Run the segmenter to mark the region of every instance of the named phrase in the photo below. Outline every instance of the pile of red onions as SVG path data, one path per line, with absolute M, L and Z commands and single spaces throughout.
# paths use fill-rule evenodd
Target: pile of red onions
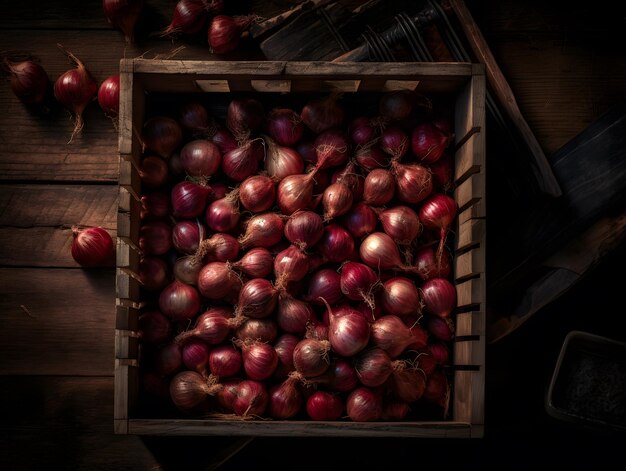
M 376 421 L 423 420 L 420 410 L 444 419 L 451 392 L 450 376 L 457 292 L 451 277 L 453 224 L 458 210 L 449 185 L 435 183 L 430 169 L 444 154 L 452 134 L 425 120 L 412 93 L 388 93 L 367 108 L 380 112 L 376 117 L 356 113 L 360 106 L 336 94 L 275 103 L 263 96 L 241 96 L 218 103 L 190 101 L 173 114 L 155 109 L 141 128 L 144 153 L 138 164 L 143 208 L 138 244 L 142 262 L 136 271 L 144 301 L 138 328 L 144 353 L 141 368 L 151 403 L 189 415 L 241 416 L 247 419 Z M 92 262 L 111 249 L 93 232 L 75 236 L 85 250 L 98 243 Z M 169 386 L 169 395 L 154 383 L 157 378 Z M 238 36 L 233 33 L 225 42 L 236 43 Z M 229 23 L 217 16 L 214 22 Z

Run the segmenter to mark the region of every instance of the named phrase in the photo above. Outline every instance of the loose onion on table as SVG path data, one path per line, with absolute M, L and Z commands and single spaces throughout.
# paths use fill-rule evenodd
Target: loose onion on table
M 456 216 L 456 203 L 430 170 L 437 163 L 414 154 L 412 139 L 417 122 L 423 122 L 423 108 L 412 93 L 389 94 L 369 109 L 380 110 L 380 116 L 366 115 L 359 109 L 351 110 L 338 95 L 302 99 L 300 110 L 292 102 L 276 103 L 264 96 L 242 95 L 214 106 L 191 98 L 178 108 L 177 120 L 155 108 L 142 129 L 144 152 L 140 161 L 143 215 L 139 228 L 145 310 L 141 315 L 140 340 L 156 360 L 141 366 L 147 374 L 167 374 L 174 405 L 187 414 L 237 414 L 241 419 L 374 421 L 420 419 L 423 401 L 444 411 L 450 388 L 438 373 L 445 370 L 452 357 L 456 293 L 451 274 L 450 230 Z M 185 371 L 199 376 L 178 376 Z M 450 137 L 450 129 L 439 131 Z

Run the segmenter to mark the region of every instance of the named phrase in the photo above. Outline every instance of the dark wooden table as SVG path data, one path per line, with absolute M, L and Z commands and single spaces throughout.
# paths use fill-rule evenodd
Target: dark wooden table
M 576 429 L 548 418 L 542 400 L 565 333 L 577 328 L 626 340 L 612 322 L 623 279 L 608 277 L 610 269 L 622 269 L 625 250 L 619 249 L 574 290 L 543 310 L 507 339 L 487 347 L 486 438 L 478 442 L 395 440 L 254 439 L 251 443 L 228 438 L 181 438 L 121 436 L 113 435 L 113 361 L 115 305 L 114 268 L 82 270 L 70 257 L 71 225 L 101 226 L 116 234 L 118 158 L 116 130 L 94 103 L 86 110 L 83 134 L 68 145 L 73 123 L 65 110 L 45 119 L 28 113 L 4 83 L 0 90 L 0 359 L 0 469 L 212 469 L 224 462 L 223 469 L 240 469 L 247 464 L 266 464 L 283 469 L 321 469 L 389 467 L 489 463 L 511 467 L 537 465 L 543 451 L 551 463 L 577 467 L 581 462 L 609 463 L 621 453 L 619 437 Z M 553 153 L 626 94 L 625 15 L 606 0 L 575 7 L 568 1 L 523 1 L 467 1 L 513 90 L 523 112 L 546 154 Z M 174 43 L 158 38 L 143 39 L 131 48 L 104 20 L 100 0 L 35 1 L 31 2 L 0 2 L 0 50 L 23 50 L 37 55 L 53 80 L 71 66 L 57 47 L 58 42 L 81 58 L 99 82 L 117 71 L 120 57 L 153 56 L 185 44 L 177 59 L 212 59 L 207 47 L 195 41 Z M 175 1 L 145 0 L 148 7 L 143 32 L 165 26 Z M 229 58 L 243 59 L 242 52 Z

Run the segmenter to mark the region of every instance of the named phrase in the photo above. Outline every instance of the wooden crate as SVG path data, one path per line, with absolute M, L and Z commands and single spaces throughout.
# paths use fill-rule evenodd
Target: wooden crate
M 429 437 L 482 437 L 484 416 L 485 312 L 485 97 L 485 81 L 483 65 L 464 63 L 339 63 L 317 62 L 223 62 L 132 59 L 121 61 L 121 90 L 119 132 L 120 164 L 117 263 L 117 297 L 114 426 L 115 433 L 126 434 L 256 436 Z M 423 94 L 444 93 L 454 97 L 456 149 L 455 162 L 455 196 L 460 209 L 454 232 L 454 278 L 457 289 L 456 334 L 453 358 L 453 387 L 450 421 L 374 422 L 252 421 L 139 418 L 136 414 L 138 399 L 138 364 L 139 344 L 136 333 L 139 310 L 141 304 L 139 284 L 128 272 L 137 272 L 139 258 L 138 251 L 140 178 L 132 161 L 139 162 L 141 149 L 136 130 L 141 129 L 151 94 L 225 93 L 246 92 L 271 93 L 308 93 L 338 90 L 348 93 L 379 92 L 397 89 L 414 89 Z

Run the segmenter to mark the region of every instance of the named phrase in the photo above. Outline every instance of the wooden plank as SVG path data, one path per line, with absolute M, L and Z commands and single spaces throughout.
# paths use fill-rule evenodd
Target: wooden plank
M 455 247 L 457 251 L 464 250 L 469 247 L 477 245 L 483 242 L 486 236 L 486 224 L 485 220 L 479 219 L 472 219 L 462 224 L 457 224 L 456 231 Z
M 71 256 L 72 225 L 104 227 L 114 238 L 116 233 L 117 187 L 112 185 L 36 185 L 15 184 L 11 185 L 0 185 L 0 266 L 79 267 Z
M 478 427 L 474 430 L 474 424 L 479 426 L 484 424 L 484 416 L 485 378 L 484 367 L 477 371 L 471 370 L 458 370 L 454 372 L 453 409 L 453 417 L 455 421 L 472 423 L 472 433 L 469 435 L 474 438 L 481 438 L 483 431 L 482 427 Z
M 484 281 L 480 278 L 474 278 L 456 285 L 457 293 L 457 306 L 462 307 L 471 305 L 484 303 Z
M 485 335 L 486 327 L 486 320 L 484 311 L 471 311 L 467 312 L 457 312 L 455 318 L 455 336 L 481 336 Z
M 460 225 L 466 224 L 473 219 L 485 217 L 485 205 L 484 198 L 476 201 L 473 205 L 458 214 L 458 221 Z
M 2 291 L 0 298 L 0 356 L 4 359 L 0 366 L 0 374 L 29 375 L 53 374 L 66 375 L 111 375 L 113 370 L 115 311 L 114 272 L 110 269 L 87 270 L 67 269 L 0 268 L 0 284 Z
M 485 255 L 482 247 L 477 247 L 454 257 L 454 276 L 456 280 L 460 280 L 478 276 L 485 272 Z
M 465 366 L 483 366 L 485 363 L 485 357 L 484 340 L 481 340 L 481 336 L 477 339 L 459 339 L 459 335 L 457 331 L 457 337 L 454 346 L 454 365 Z M 462 386 L 463 385 L 457 385 L 457 387 Z
M 459 211 L 462 212 L 470 206 L 475 204 L 483 198 L 485 194 L 485 173 L 483 172 L 472 175 L 455 188 L 454 193 L 454 197 L 459 207 Z

